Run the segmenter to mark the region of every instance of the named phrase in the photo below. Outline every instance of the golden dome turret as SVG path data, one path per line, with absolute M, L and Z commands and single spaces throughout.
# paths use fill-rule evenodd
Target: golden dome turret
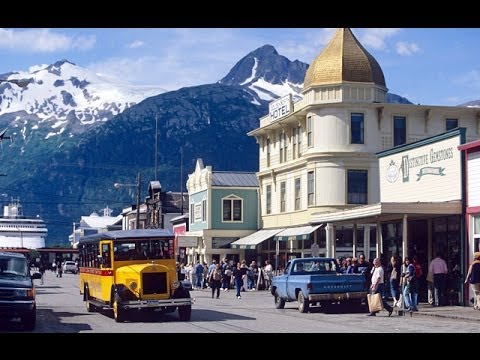
M 317 86 L 339 84 L 347 82 L 368 83 L 380 86 L 386 88 L 385 78 L 382 70 L 380 66 L 373 56 L 364 48 L 353 34 L 349 28 L 339 28 L 335 33 L 332 39 L 312 63 L 307 70 L 304 81 L 304 91 Z

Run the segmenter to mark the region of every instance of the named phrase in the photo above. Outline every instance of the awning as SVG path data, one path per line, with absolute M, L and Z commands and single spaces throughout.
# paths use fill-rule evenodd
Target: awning
M 313 232 L 324 224 L 318 224 L 320 225 L 297 227 L 287 228 L 280 232 L 276 234 L 274 240 L 278 241 L 297 240 L 302 240 L 309 239 L 311 233 Z
M 255 249 L 257 245 L 266 240 L 272 237 L 283 230 L 285 228 L 280 228 L 278 229 L 263 229 L 249 235 L 245 237 L 239 239 L 231 243 L 230 246 L 231 248 L 240 249 Z

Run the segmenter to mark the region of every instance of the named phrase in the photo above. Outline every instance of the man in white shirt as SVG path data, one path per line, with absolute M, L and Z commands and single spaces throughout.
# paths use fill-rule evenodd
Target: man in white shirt
M 372 295 L 378 293 L 381 295 L 384 309 L 388 312 L 388 316 L 391 316 L 393 309 L 383 298 L 384 288 L 385 285 L 384 280 L 384 271 L 379 258 L 375 258 L 373 262 L 374 266 L 372 270 L 371 282 L 370 291 Z M 376 312 L 369 312 L 368 316 L 376 316 Z

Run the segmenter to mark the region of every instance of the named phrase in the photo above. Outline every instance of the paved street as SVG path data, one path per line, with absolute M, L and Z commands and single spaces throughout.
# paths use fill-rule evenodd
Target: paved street
M 210 290 L 197 290 L 190 292 L 196 299 L 192 312 L 192 320 L 188 322 L 179 322 L 177 313 L 153 317 L 147 314 L 138 314 L 125 323 L 116 323 L 110 313 L 88 313 L 79 291 L 78 275 L 66 274 L 61 278 L 56 278 L 53 273 L 47 272 L 44 286 L 37 283 L 37 326 L 34 333 L 413 333 L 480 333 L 479 321 L 470 321 L 460 318 L 450 318 L 430 316 L 437 308 L 426 308 L 413 316 L 397 316 L 387 317 L 386 310 L 375 317 L 367 317 L 365 312 L 360 312 L 339 308 L 332 313 L 315 312 L 304 314 L 299 313 L 295 303 L 287 303 L 284 310 L 275 309 L 273 299 L 269 292 L 263 291 L 244 292 L 241 299 L 237 299 L 233 290 L 221 292 L 220 299 L 212 299 Z M 480 320 L 480 313 L 469 308 L 445 307 L 442 312 L 452 315 L 464 313 L 466 318 L 469 314 L 479 315 L 476 320 Z M 0 325 L 0 332 L 23 332 L 19 323 L 15 321 L 2 321 Z

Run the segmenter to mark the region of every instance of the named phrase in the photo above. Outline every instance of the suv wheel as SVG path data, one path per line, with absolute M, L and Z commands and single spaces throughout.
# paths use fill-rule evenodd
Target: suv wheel
M 23 316 L 22 316 L 21 320 L 23 324 L 25 330 L 30 331 L 34 330 L 36 325 L 36 307 L 34 307 L 32 311 L 29 313 Z

